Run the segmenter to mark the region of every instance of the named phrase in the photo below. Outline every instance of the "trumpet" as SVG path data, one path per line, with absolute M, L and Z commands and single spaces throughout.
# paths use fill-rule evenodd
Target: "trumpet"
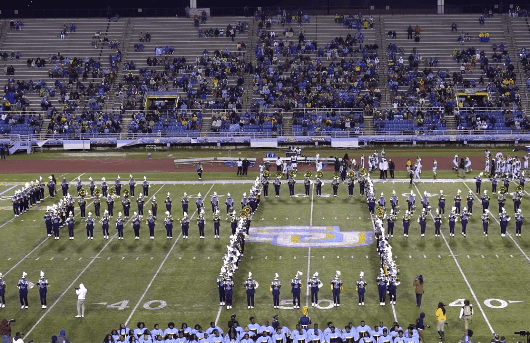
M 80 197 L 85 197 L 86 195 L 86 190 L 83 188 L 81 188 L 78 193 Z
M 125 189 L 123 192 L 124 196 L 125 197 L 129 197 L 129 190 Z
M 378 206 L 376 209 L 376 216 L 381 219 L 384 218 L 386 210 L 385 209 L 383 206 Z

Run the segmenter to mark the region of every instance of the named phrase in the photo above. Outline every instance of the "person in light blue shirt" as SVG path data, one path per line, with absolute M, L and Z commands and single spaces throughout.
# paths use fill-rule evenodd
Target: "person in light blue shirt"
M 153 329 L 150 331 L 151 335 L 152 336 L 154 340 L 158 340 L 158 336 L 163 337 L 164 333 L 159 327 L 159 324 L 155 324 Z
M 107 197 L 108 185 L 107 185 L 105 177 L 103 177 L 102 179 L 101 190 L 102 188 L 102 193 L 103 197 Z
M 344 343 L 353 343 L 357 341 L 358 339 L 358 335 L 354 328 L 353 328 L 349 325 L 347 325 L 343 331 L 341 336 Z
M 148 216 L 146 220 L 146 223 L 148 226 L 149 231 L 150 239 L 154 239 L 154 237 L 156 221 L 155 217 L 153 215 L 151 210 L 148 211 Z
M 258 336 L 255 341 L 257 343 L 272 343 L 271 337 L 269 332 L 268 334 L 264 335 Z
M 285 335 L 282 331 L 281 328 L 277 328 L 276 332 L 272 335 L 272 340 L 271 338 L 272 343 L 286 343 L 287 341 L 287 339 Z
M 387 329 L 386 328 L 382 330 L 383 334 L 378 338 L 377 343 L 392 343 L 393 341 L 392 336 L 389 334 Z
M 260 327 L 260 325 L 259 324 L 255 322 L 255 317 L 250 317 L 250 322 L 247 326 L 249 330 L 253 332 L 254 334 L 257 333 Z
M 122 217 L 122 213 L 120 212 L 119 211 L 118 216 L 116 219 L 116 228 L 118 232 L 118 240 L 123 240 L 123 234 L 125 222 L 124 218 Z M 90 213 L 89 214 L 90 216 Z
M 174 322 L 169 322 L 167 327 L 164 332 L 164 337 L 165 335 L 166 339 L 173 339 L 177 337 L 178 331 L 175 327 L 175 326 Z
M 134 336 L 139 339 L 140 338 L 141 338 L 146 330 L 148 331 L 145 327 L 145 323 L 143 322 L 138 322 L 137 324 L 137 328 L 132 332 L 134 332 Z
M 223 342 L 223 338 L 219 332 L 220 331 L 214 330 L 213 333 L 213 335 L 211 335 L 208 337 L 208 341 L 211 343 L 221 343 Z
M 226 277 L 225 280 L 225 293 L 226 307 L 227 309 L 231 309 L 232 308 L 233 294 L 233 290 L 234 284 L 233 280 L 229 277 Z
M 48 280 L 45 278 L 44 273 L 42 270 L 40 273 L 41 278 L 39 280 L 36 285 L 38 286 L 39 290 L 40 300 L 42 309 L 46 309 L 47 307 L 47 301 L 46 297 L 47 295 L 47 291 L 49 284 Z
M 86 221 L 87 239 L 93 240 L 94 221 L 93 217 L 92 219 L 92 214 L 90 211 L 88 214 L 88 219 L 87 217 Z
M 134 197 L 135 195 L 135 188 L 136 182 L 131 173 L 129 181 L 129 188 L 130 192 L 129 193 L 131 197 Z
M 247 332 L 245 332 L 243 337 L 240 341 L 240 343 L 255 343 L 253 339 L 251 339 L 249 333 Z
M 216 192 L 215 191 L 211 197 L 211 200 L 212 212 L 215 213 L 215 210 L 218 208 L 219 204 L 219 200 L 218 196 Z
M 262 334 L 266 333 L 267 334 L 271 334 L 276 331 L 274 329 L 270 324 L 269 321 L 265 321 L 265 322 L 260 328 L 258 331 L 258 333 Z
M 198 193 L 198 197 L 196 201 L 197 212 L 201 213 L 200 212 L 201 210 L 204 206 L 204 201 L 203 201 L 201 193 Z
M 146 176 L 144 176 L 144 180 L 142 184 L 143 192 L 144 195 L 147 196 L 148 196 L 149 192 L 150 185 L 146 178 Z
M 325 337 L 325 341 L 331 343 L 338 343 L 342 340 L 340 331 L 338 330 L 333 326 L 330 327 L 330 331 Z
M 361 320 L 360 324 L 356 329 L 357 332 L 360 338 L 361 338 L 365 337 L 365 333 L 369 333 L 367 334 L 371 335 L 371 328 L 367 325 L 366 325 L 364 320 Z
M 61 183 L 61 187 L 63 195 L 63 197 L 67 196 L 68 195 L 69 185 L 67 180 L 65 179 L 67 178 L 63 178 L 62 182 Z
M 300 324 L 296 324 L 296 329 L 291 332 L 291 337 L 293 341 L 293 343 L 305 343 L 306 341 L 306 334 L 305 330 L 302 329 Z
M 301 291 L 302 283 L 299 277 L 303 273 L 299 271 L 298 271 L 295 276 L 291 281 L 291 291 L 293 298 L 293 308 L 300 308 L 300 295 Z

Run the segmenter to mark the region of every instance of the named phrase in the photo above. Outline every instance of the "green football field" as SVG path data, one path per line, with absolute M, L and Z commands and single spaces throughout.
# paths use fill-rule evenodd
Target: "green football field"
M 370 327 L 382 322 L 389 327 L 396 320 L 403 327 L 414 322 L 422 310 L 426 313 L 426 322 L 433 327 L 425 331 L 426 342 L 437 341 L 434 312 L 438 302 L 445 302 L 447 311 L 446 341 L 459 341 L 463 331 L 458 315 L 463 299 L 470 299 L 475 311 L 471 327 L 475 332 L 476 341 L 488 341 L 494 331 L 513 342 L 521 339 L 512 332 L 528 329 L 530 252 L 525 224 L 522 237 L 515 237 L 514 219 L 510 222 L 507 237 L 501 237 L 498 223 L 492 218 L 489 238 L 482 235 L 480 200 L 476 199 L 466 238 L 461 236 L 458 222 L 455 237 L 449 237 L 447 222 L 442 223 L 442 237 L 434 237 L 433 220 L 428 221 L 426 237 L 420 237 L 416 211 L 408 239 L 402 236 L 401 218 L 405 208 L 405 194 L 412 190 L 417 194 L 426 191 L 436 195 L 443 188 L 450 209 L 453 197 L 460 188 L 464 199 L 475 183 L 455 178 L 432 180 L 432 173 L 425 172 L 422 181 L 411 186 L 405 179 L 375 183 L 376 194 L 383 192 L 388 201 L 393 189 L 400 197 L 401 209 L 394 236 L 390 241 L 400 272 L 396 306 L 379 306 L 375 281 L 380 265 L 372 234 L 374 225 L 356 184 L 355 197 L 348 197 L 346 185 L 340 185 L 338 197 L 333 197 L 329 180 L 323 187 L 323 197 L 317 197 L 313 188 L 309 197 L 304 197 L 303 184 L 297 184 L 294 197 L 289 197 L 287 185 L 282 186 L 280 198 L 264 197 L 252 221 L 251 232 L 235 281 L 234 307 L 230 310 L 219 307 L 215 280 L 219 272 L 230 234 L 230 222 L 222 221 L 220 239 L 214 239 L 210 197 L 216 191 L 223 205 L 227 193 L 231 193 L 238 205 L 243 193 L 250 189 L 254 174 L 234 182 L 234 175 L 225 173 L 212 174 L 199 183 L 192 173 L 147 174 L 152 183 L 149 196 L 156 195 L 159 207 L 159 218 L 163 217 L 163 201 L 169 191 L 173 199 L 173 216 L 178 219 L 181 215 L 180 198 L 184 192 L 194 197 L 200 192 L 206 201 L 206 239 L 200 240 L 195 222 L 195 206 L 190 203 L 190 240 L 183 240 L 176 222 L 173 240 L 166 240 L 162 221 L 157 224 L 155 240 L 148 240 L 147 226 L 143 223 L 140 240 L 134 240 L 131 224 L 127 225 L 124 241 L 118 241 L 111 229 L 111 240 L 103 240 L 100 223 L 96 225 L 94 241 L 87 241 L 83 222 L 76 211 L 76 240 L 68 240 L 65 228 L 59 241 L 46 237 L 43 215 L 46 207 L 55 203 L 51 197 L 18 218 L 13 217 L 10 199 L 17 187 L 11 182 L 34 179 L 34 175 L 5 176 L 0 186 L 0 242 L 1 260 L 0 269 L 7 283 L 6 308 L 0 309 L 2 318 L 17 318 L 12 330 L 27 332 L 26 341 L 44 342 L 64 328 L 72 342 L 97 342 L 122 322 L 133 328 L 141 320 L 151 329 L 156 322 L 164 329 L 168 322 L 208 325 L 215 320 L 224 330 L 231 314 L 235 313 L 241 325 L 245 326 L 252 315 L 260 324 L 278 314 L 281 323 L 293 329 L 301 314 L 300 310 L 292 309 L 290 282 L 298 270 L 303 273 L 304 287 L 309 276 L 318 271 L 323 284 L 318 308 L 311 308 L 307 287 L 303 288 L 302 304 L 309 304 L 311 320 L 323 327 L 330 320 L 340 329 L 352 321 L 356 327 L 363 319 Z M 40 309 L 37 287 L 29 291 L 29 309 L 20 309 L 16 284 L 23 271 L 28 272 L 28 280 L 36 283 L 42 269 L 50 283 L 47 309 Z M 255 309 L 247 309 L 243 284 L 250 270 L 259 284 Z M 88 288 L 86 318 L 74 318 L 76 311 L 75 287 L 82 283 Z M 344 287 L 339 308 L 333 308 L 329 281 L 341 270 Z M 281 309 L 273 309 L 269 286 L 277 272 L 282 283 Z M 421 310 L 415 306 L 413 280 L 418 273 L 425 277 L 425 293 Z M 362 270 L 368 283 L 365 307 L 358 307 L 355 282 Z M 530 208 L 529 194 L 524 195 L 522 209 L 525 214 Z M 92 175 L 96 181 L 105 176 L 109 182 L 117 177 L 113 174 Z M 496 217 L 496 200 L 492 197 L 490 209 Z M 508 199 L 506 209 L 513 218 L 513 207 Z M 435 195 L 430 201 L 434 208 L 438 202 Z M 65 178 L 71 181 L 79 175 L 69 174 Z M 491 190 L 490 183 L 484 182 L 483 189 Z M 226 220 L 224 204 L 220 211 Z M 89 211 L 94 209 L 89 198 Z M 82 175 L 85 182 L 89 175 Z

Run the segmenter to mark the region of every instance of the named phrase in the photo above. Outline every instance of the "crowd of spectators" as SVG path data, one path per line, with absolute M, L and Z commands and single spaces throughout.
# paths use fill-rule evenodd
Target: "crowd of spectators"
M 52 109 L 49 113 L 51 120 L 46 130 L 47 134 L 65 134 L 69 135 L 76 134 L 95 134 L 118 133 L 121 131 L 121 114 L 110 114 L 99 111 L 87 110 L 83 110 L 81 114 L 69 111 L 62 112 L 56 111 Z
M 43 118 L 35 116 L 28 115 L 10 114 L 9 103 L 7 100 L 0 108 L 0 134 L 34 134 L 39 133 Z
M 254 111 L 246 111 L 243 115 L 236 112 L 227 112 L 214 114 L 212 118 L 211 132 L 253 132 L 282 134 L 283 114 L 279 111 L 274 112 Z
M 347 112 L 331 110 L 330 111 L 314 110 L 305 111 L 303 110 L 295 110 L 293 113 L 293 134 L 305 135 L 320 134 L 332 131 L 336 131 L 353 132 L 357 134 L 364 128 L 364 117 L 362 111 L 354 111 L 352 110 Z
M 160 133 L 176 135 L 185 133 L 198 133 L 201 128 L 202 122 L 202 111 L 193 112 L 168 110 L 163 113 L 159 111 L 153 111 L 139 112 L 134 114 L 128 128 L 128 133 Z
M 243 22 L 239 21 L 234 27 L 230 24 L 227 25 L 226 30 L 222 28 L 218 29 L 219 28 L 199 29 L 198 34 L 200 38 L 205 37 L 224 37 L 222 36 L 230 37 L 233 42 L 237 34 L 243 34 L 249 30 L 249 26 L 248 22 Z

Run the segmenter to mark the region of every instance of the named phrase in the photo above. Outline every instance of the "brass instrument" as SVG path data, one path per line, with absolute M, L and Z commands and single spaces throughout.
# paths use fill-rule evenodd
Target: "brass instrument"
M 523 186 L 519 185 L 517 188 L 517 192 L 522 192 L 524 190 Z
M 362 176 L 365 176 L 367 174 L 367 170 L 365 168 L 361 168 L 363 169 L 359 169 L 361 170 L 359 171 Z
M 349 170 L 347 174 L 348 178 L 354 178 L 355 174 L 356 173 L 352 170 Z
M 281 171 L 277 171 L 276 174 L 277 177 L 282 177 L 282 175 L 283 175 Z
M 125 189 L 123 192 L 124 196 L 125 197 L 129 197 L 129 190 Z
M 323 178 L 323 172 L 322 171 L 318 171 L 317 174 L 317 178 Z
M 335 172 L 334 174 L 334 178 L 339 178 L 340 175 L 339 172 Z
M 85 197 L 86 195 L 86 190 L 83 188 L 81 188 L 78 193 L 80 197 Z
M 247 213 L 244 209 L 240 211 L 240 217 L 242 217 L 246 218 L 247 217 Z
M 99 197 L 100 193 L 101 195 L 101 191 L 98 187 L 98 189 L 96 189 L 94 193 L 95 197 Z
M 296 178 L 296 170 L 292 169 L 289 171 L 290 176 L 294 178 L 295 176 Z
M 379 205 L 376 209 L 376 216 L 381 219 L 384 218 L 385 214 L 386 211 L 384 207 L 380 206 Z
M 243 208 L 243 209 L 247 215 L 251 213 L 252 210 L 250 206 L 249 207 L 248 205 Z
M 115 196 L 116 192 L 115 188 L 111 188 L 109 192 L 109 196 L 110 194 L 113 198 Z
M 305 177 L 311 177 L 312 176 L 312 172 L 309 170 L 305 172 Z
M 270 172 L 267 170 L 266 169 L 263 173 L 263 177 L 268 178 L 270 177 Z
M 502 186 L 500 188 L 500 192 L 503 194 L 505 194 L 507 190 L 506 191 L 506 187 Z

